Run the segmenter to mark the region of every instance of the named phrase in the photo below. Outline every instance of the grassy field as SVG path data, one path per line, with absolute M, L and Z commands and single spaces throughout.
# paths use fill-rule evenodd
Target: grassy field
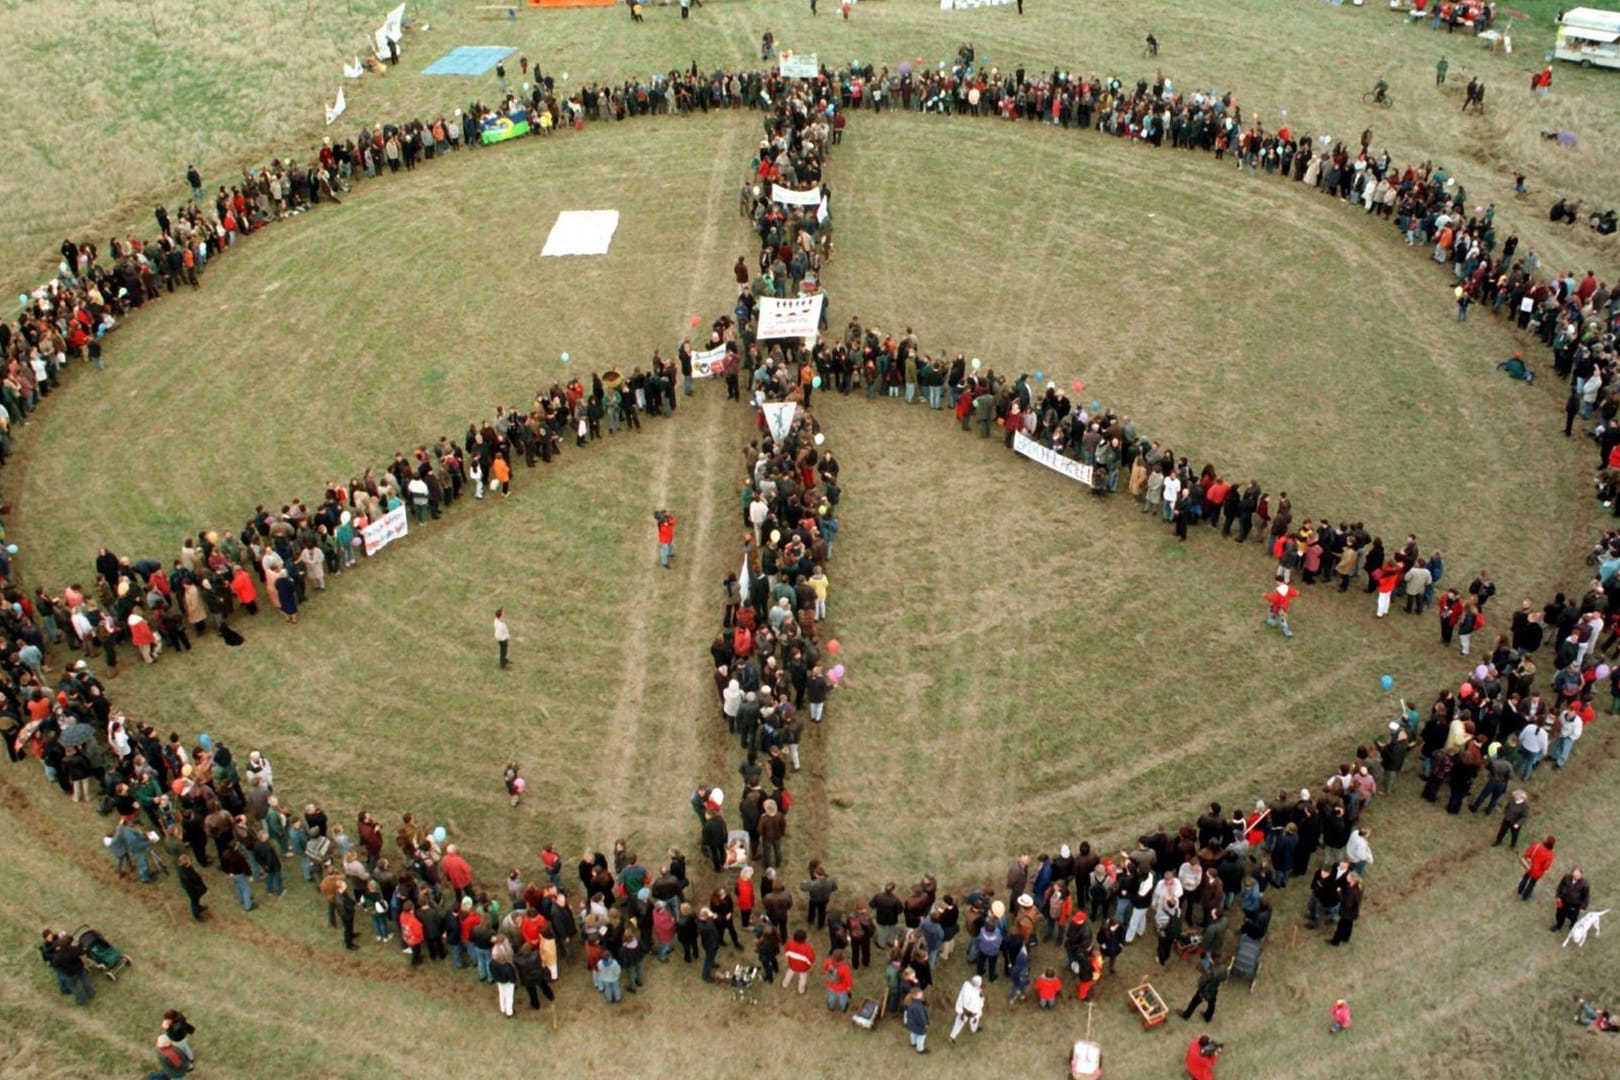
M 1288 485 L 1300 513 L 1356 516 L 1445 545 L 1452 577 L 1488 562 L 1510 593 L 1579 585 L 1569 554 L 1591 530 L 1576 453 L 1554 436 L 1555 390 L 1509 384 L 1490 368 L 1513 340 L 1483 315 L 1459 328 L 1432 265 L 1347 208 L 1195 158 L 1020 125 L 858 116 L 830 169 L 840 214 L 832 318 L 919 332 L 925 344 L 1071 379 L 1193 456 Z M 846 481 L 831 612 L 852 675 L 806 746 L 789 871 L 822 854 L 854 895 L 932 869 L 951 888 L 1000 877 L 1013 850 L 1087 840 L 1113 848 L 1216 797 L 1230 806 L 1322 778 L 1388 718 L 1378 673 L 1421 699 L 1459 673 L 1426 619 L 1375 626 L 1367 600 L 1306 591 L 1288 644 L 1259 627 L 1265 561 L 1198 532 L 1184 548 L 1125 502 L 1081 499 L 1070 483 L 917 408 L 821 395 L 816 404 Z M 757 117 L 645 121 L 460 157 L 271 230 L 208 274 L 201 295 L 169 299 L 119 332 L 108 370 L 54 398 L 26 432 L 7 525 L 41 581 L 84 575 L 96 544 L 165 556 L 188 531 L 355 472 L 565 375 L 644 359 L 729 303 L 729 264 L 751 239 L 731 214 Z M 748 418 L 707 385 L 676 416 L 521 477 L 512 500 L 461 509 L 333 586 L 296 628 L 261 614 L 241 650 L 203 649 L 118 680 L 111 693 L 134 717 L 264 750 L 293 801 L 318 800 L 346 824 L 364 807 L 389 824 L 407 809 L 448 825 L 492 883 L 554 841 L 567 859 L 621 835 L 645 854 L 696 840 L 685 795 L 698 780 L 735 776 L 703 657 L 734 555 L 736 454 Z M 650 990 L 611 1011 L 570 971 L 555 1014 L 498 1023 L 487 988 L 437 972 L 408 973 L 388 945 L 347 960 L 303 889 L 243 916 L 214 876 L 212 926 L 193 931 L 172 880 L 145 892 L 116 880 L 97 843 L 102 823 L 19 766 L 0 773 L 0 834 L 9 837 L 0 942 L 19 961 L 0 972 L 0 1056 L 8 1076 L 123 1074 L 146 1065 L 154 1015 L 184 1007 L 212 1072 L 347 1076 L 448 1067 L 514 1076 L 543 1054 L 590 1074 L 913 1069 L 896 1028 L 868 1035 L 822 1015 L 822 1000 L 771 993 L 751 1011 L 698 984 L 694 972 L 650 965 Z M 1540 180 L 1615 197 L 1607 74 L 1562 69 L 1552 101 L 1523 101 L 1509 87 L 1535 50 L 1507 62 L 1447 41 L 1454 79 L 1474 64 L 1496 80 L 1486 144 L 1445 94 L 1425 99 L 1438 38 L 1377 11 L 1241 1 L 1194 14 L 1157 2 L 1105 23 L 1085 9 L 949 13 L 889 0 L 841 20 L 751 4 L 708 4 L 683 26 L 669 8 L 635 28 L 618 8 L 478 22 L 431 4 L 398 72 L 350 94 L 354 119 L 446 105 L 478 82 L 417 80 L 413 73 L 455 43 L 512 42 L 577 80 L 671 65 L 682 34 L 702 66 L 746 61 L 767 18 L 782 45 L 833 57 L 946 57 L 964 37 L 1007 66 L 1083 39 L 1089 63 L 1136 71 L 1147 25 L 1166 42 L 1165 64 L 1334 134 L 1388 123 L 1392 148 L 1424 146 L 1484 164 L 1534 160 Z M 1253 997 L 1229 985 L 1212 1030 L 1232 1047 L 1221 1076 L 1614 1075 L 1617 1048 L 1567 1022 L 1570 995 L 1620 995 L 1601 941 L 1576 954 L 1545 931 L 1552 900 L 1513 902 L 1514 863 L 1481 821 L 1440 817 L 1411 779 L 1375 808 L 1370 908 L 1347 958 L 1292 929 L 1305 889 L 1287 890 Z M 120 159 L 137 206 L 192 152 L 218 162 L 317 137 L 306 119 L 352 36 L 342 9 L 279 16 L 282 38 L 321 40 L 283 63 L 252 47 L 227 63 L 230 38 L 272 25 L 252 11 L 221 36 L 220 57 L 142 27 L 181 10 L 153 4 L 0 10 L 5 51 L 111 18 L 145 68 L 229 84 L 210 143 L 197 144 L 183 103 L 121 92 L 108 108 L 146 112 Z M 1533 830 L 1558 833 L 1561 861 L 1585 866 L 1601 907 L 1620 862 L 1609 842 L 1616 800 L 1600 770 L 1616 743 L 1601 721 L 1557 780 L 1537 776 Z M 1058 1075 L 1087 1017 L 1010 1014 L 995 992 L 985 1033 L 947 1052 L 942 989 L 929 1073 Z M 140 966 L 87 1011 L 61 1007 L 30 952 L 41 924 L 113 927 Z M 1110 1076 L 1175 1076 L 1188 1030 L 1137 1032 L 1122 991 L 1153 967 L 1140 944 L 1127 953 L 1094 1018 Z M 62 197 L 25 210 L 0 243 L 20 259 L 101 209 L 90 155 L 53 165 Z M 587 261 L 536 258 L 557 210 L 603 207 L 623 213 L 612 254 Z M 1569 261 L 1603 254 L 1586 231 L 1553 235 L 1525 208 L 1525 242 Z M 683 520 L 675 570 L 657 569 L 649 511 L 661 505 Z M 1370 119 L 1354 100 L 1384 63 L 1404 104 Z M 514 671 L 496 671 L 488 617 L 503 603 L 516 635 Z M 1531 128 L 1591 123 L 1577 153 L 1554 159 Z M 521 760 L 531 793 L 517 810 L 500 796 L 500 768 Z M 1356 1005 L 1355 1033 L 1324 1040 L 1327 1008 L 1340 995 Z M 1195 981 L 1186 968 L 1152 976 L 1176 1008 Z M 1510 180 L 1494 174 L 1469 189 L 1506 207 Z M 74 69 L 36 59 L 41 95 Z M 114 46 L 94 37 L 76 65 Z
M 1229 90 L 1266 118 L 1288 108 L 1294 124 L 1349 137 L 1370 123 L 1396 156 L 1430 155 L 1462 173 L 1471 193 L 1508 207 L 1514 168 L 1527 172 L 1535 197 L 1519 226 L 1530 244 L 1557 263 L 1584 263 L 1615 252 L 1614 239 L 1547 228 L 1544 209 L 1560 194 L 1585 197 L 1589 207 L 1620 204 L 1620 182 L 1608 165 L 1618 149 L 1613 73 L 1559 64 L 1553 96 L 1534 100 L 1524 87 L 1552 42 L 1555 3 L 1537 0 L 1517 4 L 1534 18 L 1514 28 L 1515 56 L 1486 55 L 1468 38 L 1410 26 L 1383 10 L 1245 0 L 1193 8 L 1168 0 L 1144 0 L 1122 18 L 1092 6 L 1030 3 L 1023 19 L 1007 8 L 945 13 L 927 0 L 890 0 L 858 10 L 850 21 L 810 16 L 807 3 L 768 6 L 752 0 L 710 3 L 683 23 L 674 7 L 651 7 L 645 24 L 632 25 L 622 8 L 521 12 L 516 22 L 480 17 L 472 6 L 431 0 L 411 4 L 401 63 L 385 77 L 368 76 L 348 89 L 349 113 L 331 130 L 346 136 L 356 124 L 450 110 L 476 95 L 494 96 L 495 79 L 419 78 L 416 73 L 458 44 L 500 44 L 518 49 L 547 71 L 580 79 L 620 79 L 697 63 L 703 70 L 756 63 L 761 33 L 771 28 L 781 47 L 817 55 L 829 65 L 947 60 L 965 39 L 1002 67 L 1060 65 L 1133 77 L 1151 73 L 1141 42 L 1150 28 L 1162 40 L 1160 67 L 1181 83 Z M 0 257 L 17 287 L 36 285 L 63 237 L 151 227 L 152 201 L 180 199 L 186 162 L 196 161 L 211 186 L 275 155 L 309 152 L 323 134 L 321 103 L 333 100 L 342 70 L 391 4 L 386 0 L 240 6 L 222 2 L 37 0 L 0 5 L 0 65 L 28 75 L 0 87 L 0 104 L 20 132 L 3 185 L 10 209 Z M 1460 120 L 1461 86 L 1475 72 L 1490 86 L 1489 116 Z M 1380 73 L 1388 77 L 1401 105 L 1394 110 L 1367 110 L 1358 99 Z M 1577 132 L 1580 146 L 1565 151 L 1538 140 L 1537 131 L 1561 128 Z M 1436 94 L 1431 73 L 1440 54 L 1451 61 L 1451 86 Z

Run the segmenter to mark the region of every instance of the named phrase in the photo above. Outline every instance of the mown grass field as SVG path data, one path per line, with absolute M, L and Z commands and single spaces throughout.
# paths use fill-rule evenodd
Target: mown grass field
M 859 115 L 832 165 L 840 243 L 829 277 L 835 327 L 852 313 L 937 347 L 1071 379 L 1194 456 L 1287 485 L 1299 512 L 1348 516 L 1445 545 L 1453 578 L 1489 563 L 1509 600 L 1581 581 L 1568 556 L 1589 532 L 1581 459 L 1555 435 L 1555 390 L 1509 384 L 1490 368 L 1513 341 L 1483 314 L 1458 328 L 1433 266 L 1348 209 L 1190 157 L 1016 125 Z M 1012 853 L 1086 839 L 1114 848 L 1217 797 L 1229 806 L 1322 779 L 1389 715 L 1378 673 L 1422 699 L 1460 672 L 1426 619 L 1375 624 L 1367 600 L 1306 591 L 1288 644 L 1259 628 L 1265 560 L 1196 532 L 1185 548 L 1121 499 L 1106 503 L 919 408 L 821 395 L 816 409 L 844 466 L 845 496 L 830 606 L 852 675 L 807 746 L 789 872 L 821 854 L 855 895 L 932 870 L 951 887 L 1000 878 Z M 353 473 L 564 376 L 646 357 L 729 304 L 729 265 L 751 238 L 731 215 L 757 117 L 652 120 L 461 156 L 267 232 L 207 275 L 202 295 L 168 299 L 118 333 L 107 373 L 78 379 L 29 426 L 7 526 L 42 581 L 85 574 L 96 544 L 167 558 L 187 532 Z M 111 692 L 134 717 L 264 750 L 293 801 L 318 800 L 346 824 L 363 807 L 390 823 L 407 809 L 448 825 L 492 884 L 554 840 L 567 859 L 621 835 L 646 854 L 695 841 L 686 795 L 698 780 L 734 776 L 735 753 L 716 732 L 705 653 L 735 550 L 736 451 L 749 422 L 708 385 L 677 414 L 521 478 L 511 501 L 462 509 L 335 585 L 294 629 L 261 614 L 241 651 L 213 647 L 120 678 Z M 200 1025 L 199 1048 L 216 1074 L 354 1075 L 451 1067 L 505 1076 L 559 1061 L 590 1074 L 915 1069 L 893 1025 L 869 1036 L 828 1018 L 816 993 L 740 1008 L 684 970 L 650 965 L 650 991 L 610 1012 L 571 971 L 556 1015 L 500 1022 L 487 989 L 440 972 L 406 973 L 391 946 L 348 960 L 303 888 L 245 917 L 212 875 L 214 923 L 195 931 L 172 880 L 143 893 L 114 879 L 93 819 L 21 766 L 0 774 L 0 834 L 9 838 L 0 889 L 5 1072 L 23 1076 L 110 1074 L 145 1068 L 154 1016 L 177 1004 Z M 1546 932 L 1551 900 L 1512 901 L 1515 865 L 1481 821 L 1445 818 L 1417 799 L 1411 772 L 1388 805 L 1376 805 L 1369 907 L 1348 958 L 1291 929 L 1305 890 L 1284 893 L 1256 992 L 1229 985 L 1212 1030 L 1231 1046 L 1222 1076 L 1613 1075 L 1616 1049 L 1567 1022 L 1569 997 L 1620 993 L 1601 941 L 1576 954 Z M 479 23 L 430 8 L 432 47 L 409 37 L 401 70 L 351 93 L 351 115 L 456 100 L 411 73 L 456 43 L 512 41 L 576 78 L 671 66 L 678 33 L 701 43 L 700 66 L 746 60 L 767 17 L 782 44 L 835 56 L 945 57 L 965 37 L 998 61 L 1044 63 L 1057 41 L 1134 72 L 1148 24 L 1176 64 L 1336 134 L 1359 128 L 1362 73 L 1389 63 L 1404 107 L 1375 117 L 1397 144 L 1486 156 L 1445 95 L 1424 102 L 1437 37 L 1368 10 L 1242 2 L 1192 14 L 1158 3 L 1105 22 L 1085 10 L 949 12 L 886 0 L 845 23 L 799 10 L 711 3 L 681 26 L 672 7 L 634 28 L 617 8 Z M 1606 894 L 1620 866 L 1608 841 L 1617 806 L 1601 770 L 1615 743 L 1601 722 L 1563 776 L 1536 779 L 1536 821 Z M 1009 1014 L 995 992 L 985 1033 L 951 1053 L 937 1037 L 929 1073 L 1058 1075 L 1084 1014 Z M 113 926 L 140 966 L 88 1011 L 62 1007 L 30 952 L 40 924 Z M 1543 153 L 1526 124 L 1612 114 L 1605 75 L 1564 70 L 1551 102 L 1516 101 L 1507 76 L 1527 64 L 1465 52 L 1458 38 L 1451 71 L 1496 64 L 1492 153 Z M 1140 1033 L 1125 1012 L 1122 989 L 1153 966 L 1138 944 L 1105 988 L 1094 1020 L 1111 1076 L 1175 1076 L 1186 1028 Z M 603 206 L 623 213 L 612 254 L 592 261 L 536 258 L 556 211 Z M 271 144 L 315 135 L 283 101 L 319 72 L 338 12 L 319 10 L 264 122 Z M 186 120 L 147 104 L 153 128 L 128 151 L 160 183 Z M 1585 131 L 1578 156 L 1541 161 L 1548 179 L 1604 191 L 1603 138 Z M 1573 259 L 1598 254 L 1586 232 L 1551 235 L 1525 210 L 1525 242 Z M 651 508 L 683 519 L 675 570 L 654 565 Z M 504 603 L 517 638 L 513 672 L 495 670 L 488 616 Z M 514 811 L 498 788 L 505 760 L 522 761 L 531 793 Z M 1354 1035 L 1329 1039 L 1325 1010 L 1340 995 L 1357 1007 Z M 1194 983 L 1186 969 L 1152 976 L 1176 1008 Z M 20 250 L 54 246 L 54 227 L 0 237 Z M 934 1024 L 945 1023 L 961 961 L 943 973 Z M 219 155 L 262 148 L 247 128 L 220 136 Z M 229 84 L 253 85 L 257 52 L 230 68 Z

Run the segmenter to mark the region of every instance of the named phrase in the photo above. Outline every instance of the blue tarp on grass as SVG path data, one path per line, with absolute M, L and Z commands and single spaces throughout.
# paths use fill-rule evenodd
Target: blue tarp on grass
M 492 70 L 498 62 L 516 52 L 514 48 L 502 46 L 460 46 L 441 57 L 423 71 L 423 75 L 464 76 L 481 76 Z

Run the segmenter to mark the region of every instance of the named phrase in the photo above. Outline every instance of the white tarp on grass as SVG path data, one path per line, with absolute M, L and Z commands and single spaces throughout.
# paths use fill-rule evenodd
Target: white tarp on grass
M 599 255 L 607 253 L 619 221 L 619 213 L 616 209 L 595 211 L 566 211 L 560 213 L 543 247 L 542 256 Z

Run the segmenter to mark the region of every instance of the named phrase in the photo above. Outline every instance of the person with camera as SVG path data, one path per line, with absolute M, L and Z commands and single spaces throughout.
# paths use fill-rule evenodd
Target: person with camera
M 1189 1045 L 1184 1061 L 1185 1075 L 1192 1080 L 1215 1080 L 1215 1064 L 1224 1046 L 1207 1035 L 1200 1035 Z

